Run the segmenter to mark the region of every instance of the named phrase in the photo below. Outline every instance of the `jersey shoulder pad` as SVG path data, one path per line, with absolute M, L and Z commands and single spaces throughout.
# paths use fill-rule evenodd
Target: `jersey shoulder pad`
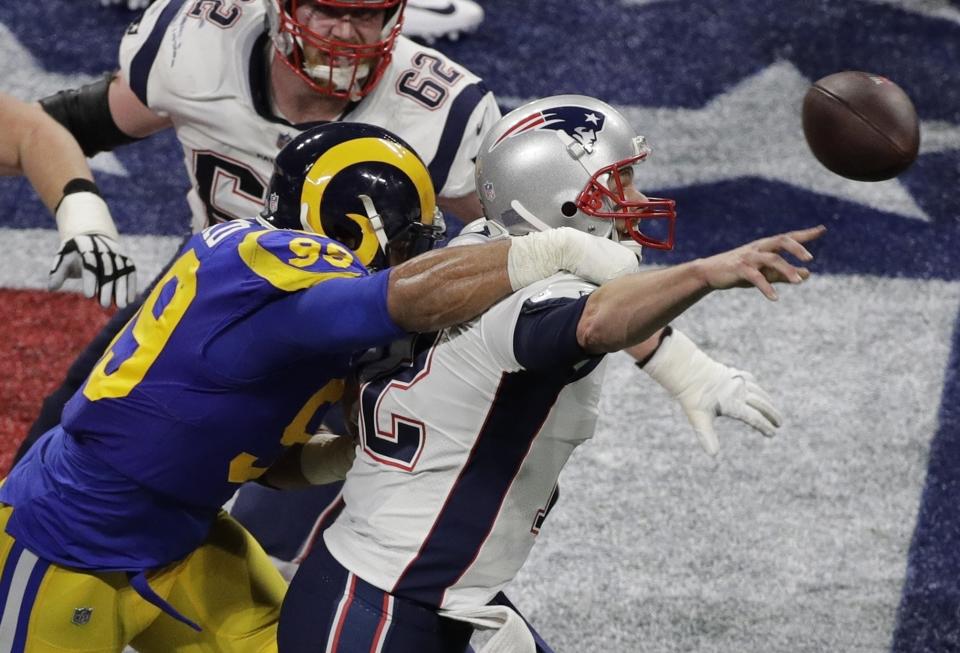
M 291 292 L 304 289 L 334 278 L 347 278 L 365 276 L 368 272 L 351 251 L 341 244 L 328 238 L 311 233 L 287 230 L 262 229 L 247 232 L 237 241 L 236 250 L 242 262 L 255 274 L 279 289 Z
M 587 282 L 580 278 L 567 273 L 559 273 L 539 282 L 532 284 L 526 288 L 517 291 L 516 295 L 529 307 L 534 307 L 539 304 L 550 304 L 559 299 L 578 299 L 583 296 L 592 293 L 596 286 Z
M 480 140 L 500 114 L 493 95 L 477 76 L 439 52 L 416 44 L 400 36 L 390 64 L 374 91 L 359 103 L 348 119 L 382 126 L 396 133 L 413 147 L 427 164 L 438 196 L 461 197 L 474 191 L 474 160 L 479 149 Z
M 497 303 L 475 321 L 467 324 L 464 328 L 474 328 L 479 329 L 484 345 L 497 364 L 504 370 L 514 371 L 522 367 L 517 360 L 514 344 L 514 338 L 517 324 L 521 315 L 549 309 L 576 300 L 592 291 L 596 287 L 573 275 L 561 273 L 517 291 Z
M 402 71 L 413 68 L 436 74 L 440 74 L 443 80 L 454 87 L 461 87 L 481 81 L 480 77 L 475 74 L 440 51 L 415 42 L 401 34 L 397 39 L 390 68 L 394 72 Z
M 263 230 L 263 226 L 253 219 L 239 219 L 211 225 L 193 236 L 194 241 L 200 240 L 207 249 L 211 249 L 221 246 L 230 248 L 235 246 L 246 232 Z
M 390 104 L 392 114 L 402 109 L 401 116 L 416 116 L 420 119 L 437 120 L 441 115 L 445 120 L 451 111 L 456 112 L 456 106 L 461 105 L 470 113 L 490 91 L 480 78 L 439 51 L 422 46 L 400 35 L 397 40 L 391 61 L 375 91 L 370 97 L 373 110 L 380 111 Z M 399 106 L 394 104 L 401 99 Z
M 484 218 L 480 218 L 465 225 L 458 235 L 449 241 L 448 246 L 454 246 L 485 243 L 509 238 L 509 234 L 504 226 Z
M 155 111 L 170 112 L 170 106 L 179 98 L 201 98 L 215 89 L 220 96 L 225 92 L 240 92 L 248 83 L 249 58 L 252 45 L 264 30 L 264 10 L 260 3 L 251 3 L 247 0 L 225 0 L 221 2 L 184 2 L 180 0 L 161 0 L 149 6 L 140 20 L 129 27 L 120 44 L 119 58 L 122 74 L 141 101 Z

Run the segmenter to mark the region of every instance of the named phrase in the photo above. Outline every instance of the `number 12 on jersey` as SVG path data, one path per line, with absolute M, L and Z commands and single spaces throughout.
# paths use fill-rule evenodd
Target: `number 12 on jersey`
M 399 375 L 375 380 L 363 385 L 360 390 L 360 422 L 359 426 L 361 447 L 366 454 L 380 463 L 406 471 L 413 471 L 423 451 L 427 433 L 426 425 L 421 421 L 405 416 L 399 411 L 402 395 L 430 373 L 430 364 L 435 347 L 419 354 L 412 366 Z

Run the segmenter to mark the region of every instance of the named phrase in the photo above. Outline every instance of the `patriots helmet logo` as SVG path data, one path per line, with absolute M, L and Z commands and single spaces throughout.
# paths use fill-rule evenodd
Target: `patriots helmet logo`
M 597 140 L 597 134 L 603 130 L 606 116 L 601 112 L 578 106 L 561 106 L 530 115 L 512 126 L 491 145 L 490 152 L 505 140 L 527 132 L 541 130 L 551 130 L 564 133 L 590 153 Z

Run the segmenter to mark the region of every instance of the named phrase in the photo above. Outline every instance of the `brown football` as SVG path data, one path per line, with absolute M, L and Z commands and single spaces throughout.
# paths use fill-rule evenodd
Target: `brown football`
M 910 166 L 917 156 L 920 142 L 919 125 L 915 109 L 909 97 L 898 85 L 882 76 L 858 71 L 843 71 L 824 77 L 813 84 L 804 97 L 802 112 L 803 129 L 808 144 L 815 157 L 828 169 L 841 176 L 860 181 L 878 181 L 893 178 Z

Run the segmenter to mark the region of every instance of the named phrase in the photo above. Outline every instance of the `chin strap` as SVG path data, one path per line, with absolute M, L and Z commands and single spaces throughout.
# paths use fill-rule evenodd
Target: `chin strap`
M 618 230 L 619 229 L 614 228 L 611 233 L 611 239 L 623 246 L 635 254 L 638 260 L 642 262 L 643 258 L 642 249 L 643 251 L 643 246 L 628 236 L 624 239 Z
M 365 211 L 382 250 L 385 254 L 387 252 L 388 240 L 385 231 L 385 227 L 383 221 L 378 212 L 371 198 L 367 195 L 360 195 L 358 196 L 362 203 Z

